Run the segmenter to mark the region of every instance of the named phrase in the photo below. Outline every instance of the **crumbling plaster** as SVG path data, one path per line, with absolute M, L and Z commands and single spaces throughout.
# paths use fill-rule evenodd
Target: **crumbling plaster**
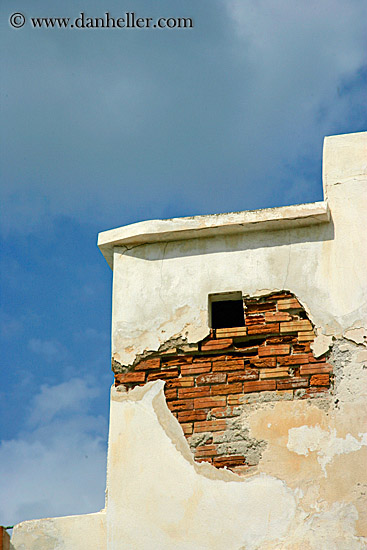
M 124 364 L 133 363 L 136 357 L 156 349 L 175 338 L 198 341 L 207 334 L 208 293 L 239 290 L 248 296 L 285 288 L 295 293 L 315 324 L 319 335 L 313 346 L 315 356 L 328 352 L 334 375 L 334 386 L 331 392 L 311 399 L 302 399 L 302 389 L 297 390 L 299 399 L 293 400 L 292 392 L 263 392 L 244 395 L 237 419 L 247 437 L 262 442 L 261 459 L 257 466 L 241 477 L 225 469 L 219 470 L 206 463 L 196 463 L 178 422 L 168 409 L 160 380 L 127 392 L 120 386 L 111 390 L 111 404 L 106 501 L 106 509 L 98 514 L 24 522 L 15 528 L 12 540 L 15 550 L 81 550 L 86 548 L 116 550 L 217 550 L 365 550 L 367 546 L 367 445 L 367 352 L 363 336 L 366 319 L 367 270 L 365 237 L 367 134 L 326 137 L 324 149 L 324 191 L 331 213 L 331 221 L 313 225 L 189 240 L 118 247 L 114 253 L 113 324 L 113 351 L 117 360 Z
M 155 242 L 118 246 L 113 249 L 113 272 L 112 350 L 114 359 L 125 365 L 132 364 L 137 356 L 158 350 L 168 340 L 178 337 L 186 338 L 188 342 L 197 342 L 208 334 L 208 295 L 219 292 L 242 291 L 243 295 L 256 295 L 274 290 L 289 290 L 296 295 L 309 314 L 319 336 L 314 345 L 315 354 L 320 355 L 328 349 L 333 337 L 343 336 L 362 344 L 365 340 L 367 309 L 367 261 L 365 231 L 365 219 L 367 208 L 367 133 L 327 137 L 324 146 L 324 192 L 331 215 L 330 221 L 321 216 L 321 222 L 298 226 L 293 217 L 291 226 L 278 230 L 264 229 L 225 234 L 218 230 L 218 235 L 209 237 L 163 242 L 157 237 Z M 221 224 L 229 223 L 232 214 L 222 215 Z

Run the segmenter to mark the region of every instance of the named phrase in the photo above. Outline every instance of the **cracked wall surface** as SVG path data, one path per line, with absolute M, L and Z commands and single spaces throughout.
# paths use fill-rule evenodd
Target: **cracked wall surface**
M 261 228 L 250 233 L 220 234 L 169 242 L 162 240 L 113 246 L 113 270 L 112 357 L 118 387 L 111 388 L 111 402 L 106 504 L 105 510 L 93 515 L 27 521 L 15 527 L 12 540 L 15 550 L 82 550 L 86 548 L 105 550 L 224 550 L 365 550 L 367 546 L 367 343 L 367 248 L 365 226 L 367 203 L 367 133 L 325 138 L 322 183 L 331 218 L 320 217 L 320 223 L 307 225 L 293 216 L 292 223 L 279 230 Z M 234 334 L 210 329 L 209 310 L 210 294 L 238 292 L 256 304 L 268 303 L 278 293 L 290 293 L 279 300 L 297 300 L 302 308 L 279 309 L 250 313 L 264 317 L 264 322 L 237 327 Z M 189 391 L 238 384 L 236 391 L 212 396 L 192 396 Z M 262 327 L 279 322 L 277 333 L 249 334 L 256 324 Z M 214 468 L 214 457 L 243 457 L 241 464 L 226 463 Z M 220 430 L 195 430 L 195 423 L 222 422 Z M 285 354 L 261 355 L 259 349 L 289 346 Z M 281 357 L 307 356 L 307 363 L 282 364 Z M 210 397 L 226 400 L 215 407 L 199 407 Z M 284 311 L 299 318 L 271 320 L 271 314 Z M 192 401 L 192 409 L 174 410 L 173 402 Z M 306 322 L 295 330 L 281 331 L 281 324 Z M 304 377 L 308 386 L 281 388 L 281 384 L 296 384 Z M 194 385 L 181 386 L 177 381 L 193 378 Z M 208 372 L 188 372 L 207 363 Z M 227 369 L 230 362 L 241 360 L 240 368 Z M 254 358 L 276 361 L 260 366 Z M 214 369 L 214 364 L 225 363 L 225 371 Z M 240 372 L 245 378 L 237 382 L 233 378 Z M 279 336 L 290 341 L 271 341 Z M 209 375 L 218 377 L 207 385 Z M 197 413 L 201 419 L 188 419 Z
M 251 437 L 239 420 L 249 394 L 257 393 L 259 403 L 266 397 L 270 401 L 327 397 L 332 383 L 332 368 L 324 356 L 316 358 L 310 349 L 316 336 L 306 312 L 295 296 L 291 292 L 283 291 L 257 297 L 244 297 L 242 310 L 243 326 L 237 327 L 211 329 L 209 337 L 198 343 L 189 345 L 180 343 L 177 339 L 164 345 L 164 350 L 154 353 L 135 363 L 132 369 L 113 361 L 116 386 L 123 385 L 130 388 L 160 379 L 165 381 L 165 395 L 169 409 L 179 421 L 196 460 L 209 462 L 219 468 L 227 467 L 240 474 L 259 463 L 266 442 Z

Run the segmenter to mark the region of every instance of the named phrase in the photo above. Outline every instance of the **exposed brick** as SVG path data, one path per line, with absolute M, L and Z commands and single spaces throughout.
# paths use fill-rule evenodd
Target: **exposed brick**
M 229 384 L 213 385 L 211 388 L 211 392 L 213 396 L 218 395 L 224 395 L 240 393 L 242 392 L 242 383 L 235 383 L 233 384 Z
M 160 369 L 160 358 L 158 357 L 159 358 L 148 359 L 140 361 L 135 367 L 135 371 Z
M 263 380 L 265 381 L 244 382 L 244 385 L 243 392 L 246 393 L 264 391 L 271 391 L 276 389 L 276 382 L 272 380 Z
M 300 320 L 298 321 L 294 321 L 281 323 L 280 326 L 280 333 L 287 332 L 310 331 L 312 330 L 312 324 L 307 320 Z
M 196 462 L 200 463 L 205 462 L 212 464 L 212 460 L 209 456 L 208 458 L 202 458 L 196 459 L 195 458 Z
M 244 336 L 248 333 L 247 332 L 246 327 L 234 327 L 232 328 L 224 328 L 216 329 L 216 338 L 220 339 L 223 338 L 228 338 Z
M 265 315 L 265 321 L 268 323 L 278 322 L 285 321 L 289 321 L 293 318 L 292 317 L 289 313 L 285 312 L 266 312 Z
M 201 349 L 202 351 L 215 350 L 219 350 L 226 349 L 232 346 L 233 342 L 232 338 L 222 338 L 224 339 L 216 340 L 210 340 L 202 344 Z
M 194 400 L 192 399 L 188 399 L 184 400 L 181 400 L 171 401 L 167 403 L 168 408 L 173 412 L 173 411 L 177 411 L 190 410 L 194 409 Z
M 294 298 L 290 298 L 288 299 L 282 299 L 277 302 L 279 311 L 293 309 L 301 309 L 302 307 L 298 300 Z
M 207 416 L 207 412 L 204 410 L 194 410 L 190 411 L 186 411 L 178 412 L 178 419 L 180 423 L 183 422 L 199 421 L 203 421 L 206 420 Z
M 193 424 L 191 423 L 181 423 L 181 427 L 185 436 L 191 435 L 193 432 Z
M 235 409 L 235 407 L 231 406 L 228 406 L 224 407 L 213 408 L 210 412 L 212 416 L 216 418 L 227 418 L 235 416 L 237 416 Z
M 304 395 L 301 396 L 301 399 L 313 398 L 317 398 L 322 397 L 329 395 L 329 390 L 327 387 L 323 386 L 317 387 L 313 386 L 306 389 Z
M 223 372 L 221 371 L 227 372 L 237 370 L 243 370 L 244 368 L 244 359 L 232 359 L 234 360 L 223 361 L 219 361 L 213 362 L 213 369 L 212 367 L 213 372 Z
M 235 455 L 233 456 L 226 456 L 214 457 L 213 462 L 214 466 L 221 468 L 228 467 L 228 468 L 237 466 L 241 465 L 245 463 L 245 457 L 242 455 Z
M 298 338 L 299 342 L 310 342 L 314 340 L 315 338 L 315 333 L 314 335 L 313 331 L 305 331 L 303 332 L 299 332 L 298 334 Z
M 206 398 L 195 398 L 194 401 L 194 407 L 195 409 L 206 408 L 217 407 L 221 407 L 225 406 L 226 402 L 226 399 L 222 397 L 210 397 Z
M 271 334 L 278 333 L 279 331 L 279 324 L 277 323 L 270 323 L 269 325 L 265 324 L 266 325 L 253 325 L 248 327 L 248 333 L 249 335 L 262 334 Z
M 309 382 L 310 381 L 306 378 L 294 378 L 290 380 L 281 380 L 277 381 L 277 389 L 282 390 L 292 389 L 305 388 L 308 386 Z
M 244 372 L 237 372 L 228 374 L 228 383 L 245 381 L 250 380 L 257 380 L 259 376 L 258 370 L 250 369 L 245 370 Z
M 217 452 L 217 449 L 215 445 L 206 445 L 202 446 L 198 446 L 195 450 L 195 459 L 215 456 Z
M 312 363 L 324 363 L 326 362 L 326 358 L 325 357 L 315 358 L 313 354 L 314 353 L 309 353 L 309 362 Z
M 226 429 L 226 421 L 224 420 L 215 420 L 213 421 L 195 422 L 194 427 L 194 433 L 203 432 L 205 432 L 222 431 Z
M 257 315 L 246 315 L 245 322 L 246 326 L 254 325 L 258 325 L 265 324 L 265 318 L 264 314 L 259 314 Z
M 190 365 L 182 366 L 181 371 L 182 376 L 189 375 L 197 375 L 207 373 L 211 371 L 211 363 L 200 363 L 194 364 Z
M 263 368 L 272 368 L 276 367 L 277 361 L 276 362 L 276 357 L 269 357 L 263 358 L 255 357 L 250 359 L 250 365 L 260 369 Z
M 251 357 L 254 355 L 257 355 L 258 351 L 258 346 L 250 345 L 242 345 L 235 344 L 235 349 L 239 351 L 245 356 L 250 358 Z
M 212 373 L 201 375 L 196 378 L 196 383 L 198 386 L 202 385 L 224 383 L 226 382 L 226 373 L 219 372 L 217 373 Z
M 165 359 L 162 363 L 162 368 L 165 368 L 173 366 L 179 366 L 188 364 L 192 363 L 194 357 L 190 356 L 178 356 L 169 359 Z
M 289 377 L 289 367 L 280 367 L 282 368 L 268 369 L 263 369 L 260 373 L 260 378 L 263 379 L 280 378 L 284 378 Z
M 159 379 L 164 380 L 172 378 L 177 378 L 179 374 L 179 373 L 178 369 L 171 369 L 173 370 L 168 370 L 157 372 L 149 373 L 147 379 L 147 381 L 152 381 L 157 380 Z
M 306 354 L 299 353 L 283 357 L 279 357 L 278 360 L 279 365 L 296 365 L 307 364 L 309 360 L 309 356 L 306 352 Z
M 298 341 L 296 336 L 292 335 L 282 334 L 283 335 L 273 336 L 267 337 L 266 340 L 267 345 L 289 344 L 296 344 Z
M 301 365 L 300 370 L 300 374 L 302 375 L 319 374 L 324 374 L 331 373 L 332 371 L 332 366 L 327 363 L 314 363 L 306 365 Z
M 166 400 L 170 400 L 178 398 L 177 397 L 177 389 L 168 389 L 166 387 L 164 391 Z
M 247 317 L 247 314 L 257 313 L 269 311 L 275 311 L 276 309 L 276 303 L 274 302 L 265 302 L 259 303 L 261 302 L 248 303 L 246 300 L 245 304 L 246 310 L 245 308 L 246 315 Z
M 145 372 L 137 372 L 131 371 L 133 372 L 129 372 L 121 374 L 115 374 L 115 383 L 116 385 L 121 384 L 136 383 L 145 382 L 145 378 L 146 374 Z
M 210 387 L 202 386 L 201 387 L 185 388 L 179 388 L 178 391 L 178 395 L 179 399 L 192 398 L 206 397 L 210 396 Z
M 167 380 L 165 388 L 169 388 L 190 387 L 194 387 L 194 377 L 184 377 L 182 378 L 178 378 Z
M 316 375 L 312 375 L 310 379 L 310 385 L 313 386 L 329 386 L 330 382 L 330 379 L 329 374 L 318 374 Z
M 259 347 L 259 348 L 258 352 L 260 357 L 272 356 L 287 355 L 290 353 L 290 347 L 291 346 L 283 344 L 285 345 L 263 346 Z
M 242 405 L 243 403 L 243 395 L 239 394 L 235 394 L 237 395 L 228 395 L 227 398 L 227 405 L 230 406 L 235 406 Z
M 296 353 L 310 353 L 311 349 L 310 344 L 309 342 L 305 342 L 301 343 L 293 344 L 293 352 Z

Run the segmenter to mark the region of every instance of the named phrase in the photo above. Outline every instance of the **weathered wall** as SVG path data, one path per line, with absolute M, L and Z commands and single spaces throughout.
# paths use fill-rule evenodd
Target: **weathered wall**
M 263 231 L 210 238 L 193 239 L 177 242 L 162 242 L 115 248 L 114 259 L 112 343 L 113 357 L 122 364 L 133 363 L 137 354 L 158 350 L 160 346 L 172 338 L 183 337 L 189 342 L 197 342 L 208 334 L 208 295 L 217 292 L 241 291 L 243 295 L 254 295 L 275 290 L 287 289 L 293 292 L 310 313 L 319 334 L 340 336 L 346 331 L 361 328 L 367 316 L 365 275 L 367 271 L 367 260 L 365 239 L 365 213 L 367 209 L 366 174 L 367 134 L 326 137 L 324 149 L 324 190 L 331 212 L 330 223 L 277 231 Z
M 330 221 L 299 228 L 295 219 L 292 228 L 244 233 L 169 242 L 160 241 L 114 248 L 114 267 L 112 340 L 113 361 L 118 387 L 112 388 L 108 462 L 106 511 L 92 516 L 25 522 L 15 528 L 12 542 L 16 550 L 36 549 L 47 550 L 94 548 L 113 550 L 181 550 L 365 550 L 367 546 L 367 425 L 367 299 L 367 247 L 365 230 L 367 191 L 367 133 L 326 138 L 324 150 L 324 191 L 331 214 Z M 208 294 L 237 291 L 254 299 L 285 289 L 303 306 L 292 312 L 300 316 L 304 307 L 306 318 L 290 320 L 312 323 L 315 341 L 311 330 L 281 331 L 281 324 L 291 322 L 279 319 L 279 332 L 262 334 L 263 341 L 251 345 L 262 360 L 260 349 L 289 345 L 286 355 L 275 353 L 276 362 L 265 367 L 245 362 L 251 323 L 245 325 L 245 334 L 210 331 L 208 321 Z M 233 420 L 238 443 L 244 443 L 241 475 L 194 459 L 199 447 L 215 446 L 215 457 L 239 455 L 238 448 L 221 456 L 221 441 L 206 442 L 196 445 L 195 423 L 208 422 L 172 414 L 170 408 L 185 396 L 194 406 L 183 412 L 200 414 L 197 399 L 209 399 L 187 394 L 194 389 L 212 393 L 214 385 L 224 388 L 237 383 L 236 391 L 226 394 L 225 410 L 233 406 L 237 416 L 225 418 L 224 434 Z M 206 384 L 200 376 L 215 373 L 215 361 L 226 362 L 223 382 Z M 257 375 L 257 380 L 229 380 L 238 370 L 227 366 L 240 357 L 242 375 Z M 209 372 L 188 372 L 207 355 Z M 295 364 L 283 365 L 281 357 L 305 356 Z M 299 378 L 307 388 L 281 387 L 282 383 L 295 384 Z M 272 389 L 265 391 L 245 391 L 270 382 Z M 167 377 L 167 385 L 161 380 L 163 372 L 174 372 L 174 378 Z M 192 378 L 193 386 L 180 386 L 184 378 Z M 291 335 L 292 342 L 270 341 Z M 265 311 L 263 327 L 272 324 Z M 251 452 L 257 456 L 249 469 Z M 138 386 L 126 392 L 128 384 Z M 314 374 L 315 365 L 322 371 Z
M 249 467 L 257 465 L 266 443 L 249 436 L 239 420 L 248 394 L 257 392 L 259 402 L 265 399 L 269 401 L 301 399 L 328 396 L 332 377 L 332 366 L 326 362 L 326 357 L 315 358 L 311 350 L 315 335 L 307 314 L 295 297 L 289 292 L 277 292 L 257 298 L 243 298 L 243 318 L 244 326 L 212 329 L 208 338 L 197 344 L 176 346 L 151 355 L 135 364 L 132 371 L 114 361 L 115 385 L 125 385 L 128 389 L 158 379 L 165 380 L 164 392 L 168 407 L 180 423 L 196 460 L 209 462 L 218 467 L 227 467 L 238 473 L 247 472 Z

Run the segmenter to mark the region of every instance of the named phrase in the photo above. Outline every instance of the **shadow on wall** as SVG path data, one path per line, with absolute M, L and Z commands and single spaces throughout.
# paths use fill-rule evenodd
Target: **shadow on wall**
M 129 256 L 148 261 L 153 261 L 218 253 L 251 250 L 266 248 L 274 248 L 304 243 L 333 241 L 335 237 L 334 224 L 332 219 L 327 223 L 321 223 L 317 225 L 302 226 L 294 228 L 265 231 L 250 231 L 243 233 L 231 234 L 221 237 L 205 237 L 198 239 L 188 239 L 180 241 L 174 241 L 153 243 L 145 243 L 128 247 L 122 246 L 115 249 L 125 256 Z

